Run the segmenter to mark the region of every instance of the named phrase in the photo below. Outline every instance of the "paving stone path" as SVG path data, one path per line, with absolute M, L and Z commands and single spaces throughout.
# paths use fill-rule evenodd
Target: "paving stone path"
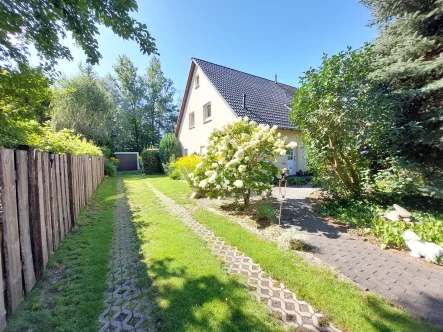
M 123 186 L 122 179 L 119 179 L 117 187 L 119 197 L 115 201 L 115 227 L 113 239 L 113 246 L 111 252 L 111 270 L 108 276 L 108 289 L 105 302 L 106 308 L 100 316 L 99 321 L 102 326 L 100 331 L 155 331 L 155 326 L 150 314 L 153 307 L 149 300 L 150 289 L 146 288 L 141 288 L 137 286 L 137 281 L 143 270 L 143 266 L 139 262 L 137 245 L 135 231 L 131 223 L 131 216 L 127 200 L 123 192 Z
M 328 224 L 322 219 L 314 216 L 307 206 L 306 198 L 312 193 L 313 188 L 288 188 L 282 214 L 282 227 L 288 228 L 294 226 L 298 226 L 312 237 L 308 241 L 315 249 L 314 254 L 324 262 L 336 268 L 339 272 L 355 282 L 363 288 L 379 294 L 399 304 L 410 312 L 427 320 L 433 324 L 443 327 L 443 267 L 433 266 L 413 258 L 381 249 L 377 246 L 363 241 L 340 231 L 340 229 Z M 278 197 L 278 188 L 274 188 L 274 197 Z
M 309 330 L 318 331 L 340 331 L 322 319 L 323 315 L 315 312 L 309 304 L 297 298 L 296 294 L 288 289 L 282 284 L 270 278 L 266 272 L 261 269 L 260 265 L 254 263 L 251 259 L 240 252 L 234 247 L 226 244 L 210 230 L 195 220 L 187 210 L 179 205 L 159 191 L 151 184 L 148 181 L 147 184 L 168 209 L 175 215 L 198 236 L 207 242 L 214 253 L 221 258 L 227 269 L 228 273 L 244 274 L 247 279 L 246 284 L 257 300 L 268 307 L 273 317 L 278 318 L 287 326 L 291 326 L 298 327 L 298 331 L 305 331 Z

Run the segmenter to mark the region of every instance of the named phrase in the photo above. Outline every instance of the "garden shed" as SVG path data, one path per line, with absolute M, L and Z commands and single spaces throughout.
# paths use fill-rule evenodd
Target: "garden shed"
M 137 152 L 115 152 L 114 154 L 116 158 L 120 161 L 117 171 L 135 171 L 139 170 L 139 153 Z

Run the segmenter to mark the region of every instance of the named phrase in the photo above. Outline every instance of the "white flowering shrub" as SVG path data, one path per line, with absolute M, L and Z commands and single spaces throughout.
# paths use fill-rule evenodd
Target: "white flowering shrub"
M 275 176 L 280 177 L 280 172 L 274 164 L 277 155 L 287 155 L 287 149 L 297 147 L 296 142 L 286 143 L 286 137 L 281 137 L 275 125 L 272 129 L 269 125 L 259 125 L 253 121 L 249 121 L 246 117 L 237 122 L 226 125 L 219 130 L 214 131 L 209 138 L 209 143 L 206 154 L 201 157 L 201 161 L 190 175 L 191 182 L 198 193 L 203 191 L 208 198 L 223 198 L 228 195 L 244 200 L 245 207 L 249 206 L 250 193 L 256 193 L 266 197 L 271 187 L 271 182 Z

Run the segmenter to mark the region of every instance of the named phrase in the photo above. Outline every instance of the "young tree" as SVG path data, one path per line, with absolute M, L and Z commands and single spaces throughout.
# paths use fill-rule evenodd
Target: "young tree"
M 287 149 L 296 147 L 296 142 L 286 143 L 286 138 L 282 138 L 280 133 L 277 134 L 277 126 L 259 125 L 245 118 L 235 123 L 226 125 L 222 129 L 216 130 L 210 135 L 207 153 L 201 157 L 201 161 L 190 175 L 192 183 L 196 190 L 205 192 L 207 197 L 212 198 L 229 194 L 243 198 L 245 207 L 249 206 L 251 193 L 266 194 L 271 187 L 271 183 L 276 175 L 281 177 L 281 173 L 273 163 L 277 155 L 287 155 Z
M 143 133 L 144 101 L 146 97 L 145 82 L 144 78 L 137 73 L 137 68 L 132 61 L 126 55 L 118 57 L 117 64 L 113 67 L 116 73 L 121 99 L 121 115 L 122 127 L 129 127 L 131 134 L 130 150 L 141 152 L 145 145 L 142 138 Z
M 349 48 L 331 57 L 324 55 L 321 66 L 317 69 L 309 69 L 301 79 L 301 86 L 295 93 L 290 119 L 298 129 L 304 133 L 304 141 L 308 168 L 314 172 L 320 181 L 327 182 L 330 192 L 358 196 L 361 192 L 362 172 L 369 169 L 369 160 L 368 155 L 375 155 L 385 147 L 385 140 L 393 116 L 390 108 L 384 101 L 383 95 L 374 88 L 369 78 L 372 50 L 369 45 L 356 51 Z
M 118 1 L 81 1 L 35 0 L 3 0 L 0 5 L 0 61 L 4 62 L 13 61 L 20 63 L 27 62 L 28 50 L 30 43 L 34 46 L 42 60 L 48 61 L 44 64 L 53 67 L 59 59 L 73 60 L 70 50 L 62 44 L 60 39 L 66 38 L 66 33 L 70 31 L 75 41 L 83 50 L 87 56 L 87 63 L 98 64 L 101 55 L 98 51 L 97 41 L 95 37 L 98 33 L 98 24 L 106 26 L 123 39 L 133 40 L 138 43 L 143 54 L 157 53 L 154 40 L 147 29 L 146 25 L 135 20 L 129 14 L 138 10 L 136 0 Z
M 56 131 L 66 128 L 72 129 L 81 134 L 88 139 L 93 141 L 98 145 L 103 146 L 109 143 L 110 136 L 112 111 L 114 107 L 111 96 L 93 71 L 90 66 L 80 67 L 80 73 L 72 78 L 65 77 L 59 80 L 58 84 L 59 88 L 54 91 L 54 97 L 52 103 L 52 124 Z
M 443 3 L 439 1 L 381 0 L 359 0 L 371 10 L 374 18 L 372 24 L 380 27 L 380 35 L 375 39 L 374 60 L 375 71 L 370 75 L 377 83 L 384 84 L 392 103 L 397 106 L 399 113 L 393 129 L 400 134 L 394 147 L 412 162 L 418 161 L 422 166 L 436 167 L 443 171 L 443 114 L 442 110 L 443 100 Z
M 173 100 L 175 92 L 172 80 L 165 77 L 163 72 L 161 69 L 161 62 L 157 57 L 153 57 L 147 69 L 146 83 L 147 89 L 147 94 L 146 103 L 147 111 L 145 114 L 146 129 L 148 145 L 158 145 L 163 132 L 164 134 L 170 125 L 170 118 L 174 117 L 176 109 L 173 104 Z
M 159 146 L 159 154 L 162 165 L 170 162 L 171 157 L 175 158 L 179 158 L 180 154 L 179 142 L 174 133 L 167 133 L 161 140 Z

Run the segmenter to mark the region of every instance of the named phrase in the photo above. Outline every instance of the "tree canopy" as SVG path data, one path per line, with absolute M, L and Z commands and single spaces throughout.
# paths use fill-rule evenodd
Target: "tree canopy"
M 116 1 L 92 1 L 82 0 L 78 1 L 38 0 L 2 0 L 0 4 L 0 61 L 5 63 L 10 62 L 23 63 L 27 61 L 30 45 L 34 46 L 45 67 L 53 67 L 59 59 L 73 60 L 70 49 L 62 44 L 61 40 L 67 37 L 67 33 L 71 33 L 73 38 L 86 54 L 88 63 L 97 64 L 102 56 L 99 51 L 96 36 L 99 32 L 98 25 L 102 25 L 109 28 L 121 38 L 136 41 L 140 47 L 140 51 L 144 54 L 157 53 L 154 39 L 147 29 L 146 24 L 139 22 L 130 16 L 131 12 L 136 12 L 138 8 L 136 0 Z
M 413 162 L 418 162 L 425 167 L 437 167 L 443 170 L 443 46 L 443 1 L 377 0 L 361 0 L 372 12 L 374 18 L 371 23 L 379 27 L 380 33 L 374 42 L 374 65 L 375 69 L 370 76 L 379 84 L 383 85 L 390 98 L 390 102 L 398 108 L 400 114 L 396 119 L 394 127 L 399 136 L 395 143 L 396 150 Z
M 304 143 L 309 169 L 315 173 L 319 180 L 327 183 L 329 191 L 333 193 L 359 195 L 363 188 L 362 183 L 365 171 L 369 170 L 370 162 L 370 156 L 376 158 L 383 153 L 388 137 L 388 130 L 393 117 L 392 109 L 384 100 L 384 95 L 374 86 L 369 78 L 369 74 L 371 70 L 372 46 L 366 46 L 359 50 L 348 49 L 330 57 L 324 54 L 321 66 L 317 69 L 311 69 L 304 73 L 301 79 L 301 86 L 295 94 L 290 118 L 297 129 L 303 133 Z
M 108 144 L 110 139 L 111 123 L 114 106 L 111 96 L 99 79 L 89 66 L 80 67 L 80 73 L 72 78 L 62 77 L 58 82 L 58 87 L 54 92 L 54 97 L 52 101 L 52 125 L 57 131 L 66 128 L 72 129 L 77 133 L 81 134 L 88 139 L 93 141 L 100 146 L 104 146 Z

